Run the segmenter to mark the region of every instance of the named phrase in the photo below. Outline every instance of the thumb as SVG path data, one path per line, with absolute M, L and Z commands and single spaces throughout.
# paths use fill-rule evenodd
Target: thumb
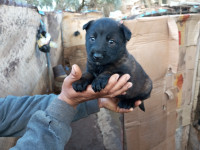
M 72 67 L 71 73 L 67 76 L 68 79 L 71 83 L 80 79 L 82 75 L 82 74 L 81 70 L 78 65 L 74 64 Z

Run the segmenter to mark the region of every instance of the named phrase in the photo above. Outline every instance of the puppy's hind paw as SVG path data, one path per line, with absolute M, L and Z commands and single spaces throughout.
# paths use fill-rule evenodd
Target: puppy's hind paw
M 102 78 L 96 78 L 92 83 L 92 88 L 94 91 L 95 92 L 99 92 L 106 87 L 106 86 L 108 82 L 109 77 L 104 77 Z
M 132 107 L 133 108 L 134 107 L 134 103 L 130 103 L 132 102 L 129 100 L 120 100 L 118 104 L 118 105 L 120 108 L 129 109 Z
M 79 81 L 75 81 L 72 85 L 73 89 L 77 92 L 81 92 L 86 90 L 86 89 L 89 84 L 90 83 L 86 80 L 77 80 Z

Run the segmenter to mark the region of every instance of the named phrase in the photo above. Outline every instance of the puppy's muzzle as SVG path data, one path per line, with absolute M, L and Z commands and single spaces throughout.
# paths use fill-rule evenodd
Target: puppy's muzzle
M 94 53 L 93 55 L 93 59 L 96 60 L 102 60 L 104 58 L 102 54 L 98 53 Z

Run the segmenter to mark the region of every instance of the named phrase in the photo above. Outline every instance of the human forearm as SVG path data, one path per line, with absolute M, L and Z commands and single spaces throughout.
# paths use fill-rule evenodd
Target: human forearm
M 53 100 L 58 96 L 53 94 L 52 94 L 50 95 L 45 95 L 25 96 L 21 97 L 13 96 L 8 96 L 4 98 L 0 98 L 0 112 L 1 110 L 0 117 L 0 136 L 21 136 L 24 134 L 26 127 L 27 124 L 31 116 L 38 110 L 45 110 L 52 101 Z
M 48 107 L 45 111 L 37 111 L 31 118 L 28 124 L 26 132 L 23 136 L 23 137 L 19 139 L 15 147 L 10 150 L 21 149 L 26 149 L 33 150 L 40 149 L 44 150 L 49 149 L 54 149 L 58 150 L 63 149 L 66 143 L 69 139 L 71 135 L 71 129 L 70 125 L 77 111 L 67 103 L 62 101 L 58 99 L 55 99 Z

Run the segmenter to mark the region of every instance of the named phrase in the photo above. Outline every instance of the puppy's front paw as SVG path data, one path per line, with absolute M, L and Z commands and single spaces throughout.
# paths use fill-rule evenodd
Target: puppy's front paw
M 85 91 L 87 87 L 90 83 L 86 80 L 80 80 L 76 81 L 72 84 L 73 88 L 76 92 L 80 92 Z
M 109 78 L 109 76 L 103 76 L 105 77 L 96 78 L 92 83 L 92 88 L 95 92 L 99 92 L 103 89 L 104 89 L 108 82 Z

